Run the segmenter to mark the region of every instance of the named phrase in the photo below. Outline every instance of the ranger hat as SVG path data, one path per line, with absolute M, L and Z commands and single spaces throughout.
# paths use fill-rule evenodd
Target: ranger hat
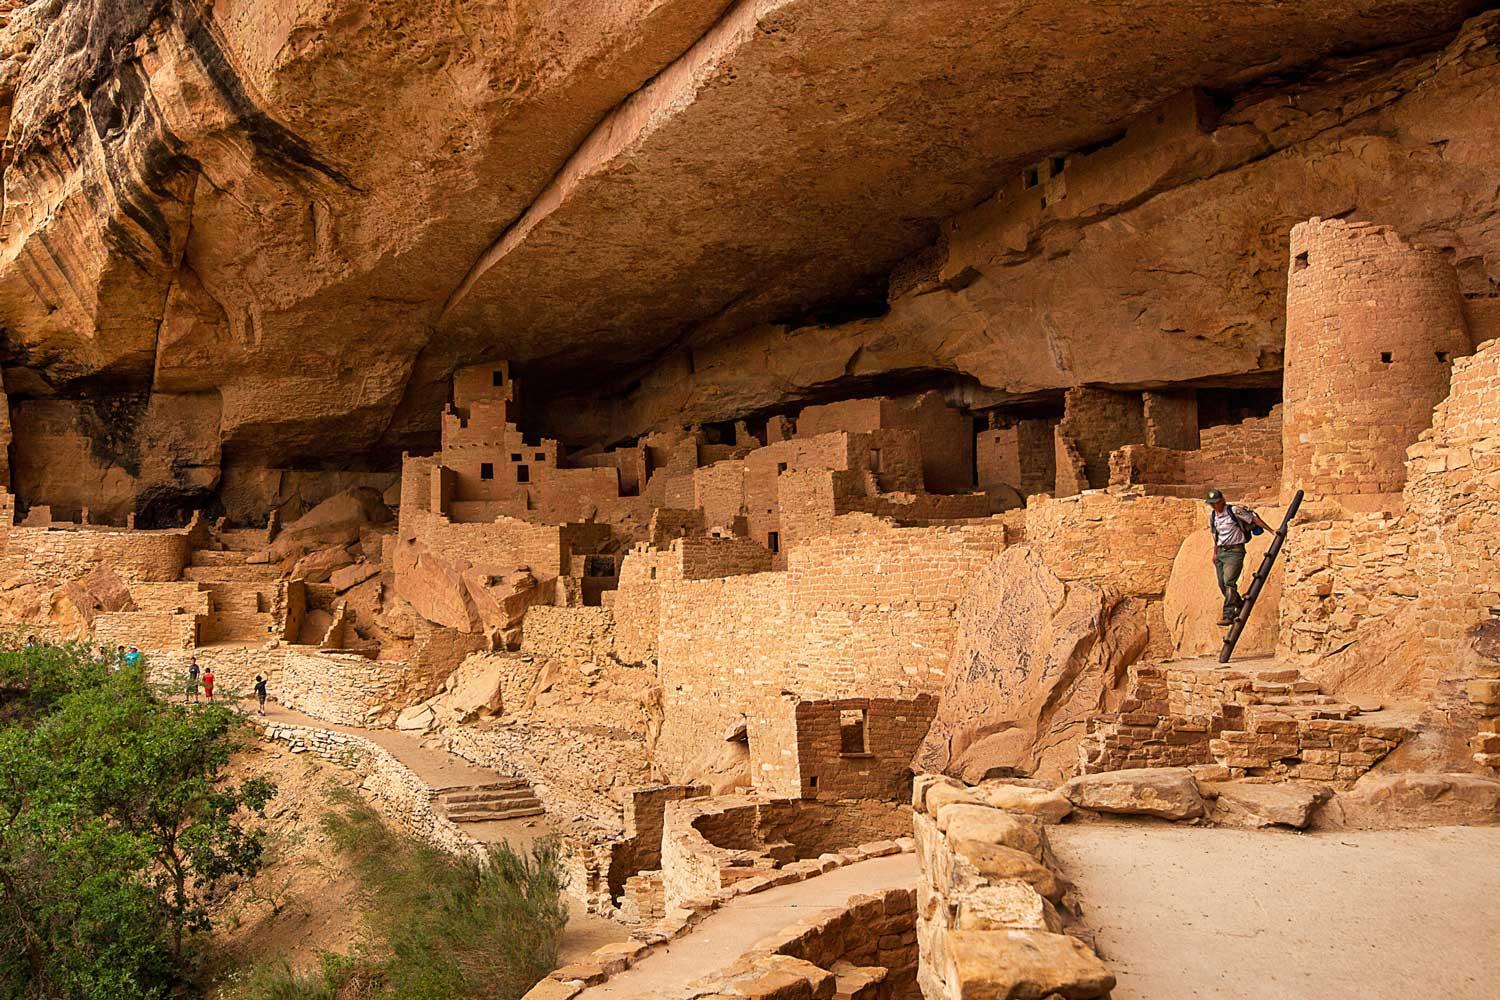
M 1223 500 L 1223 494 L 1217 489 L 1210 489 L 1206 496 L 1206 502 L 1211 503 L 1209 504 L 1217 503 Z

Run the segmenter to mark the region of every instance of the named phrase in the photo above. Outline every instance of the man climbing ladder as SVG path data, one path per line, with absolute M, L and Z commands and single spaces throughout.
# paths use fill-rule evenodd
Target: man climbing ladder
M 1270 527 L 1251 508 L 1227 503 L 1219 489 L 1210 489 L 1205 499 L 1211 507 L 1209 526 L 1215 542 L 1214 562 L 1216 577 L 1223 599 L 1223 606 L 1219 626 L 1232 627 L 1243 603 L 1237 585 L 1243 569 L 1247 543 L 1253 530 L 1272 531 Z

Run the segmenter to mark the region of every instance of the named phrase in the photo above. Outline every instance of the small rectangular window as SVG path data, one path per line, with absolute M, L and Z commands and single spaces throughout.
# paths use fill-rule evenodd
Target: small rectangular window
M 1309 264 L 1309 252 L 1305 251 L 1296 255 L 1293 262 L 1293 271 L 1299 271 L 1305 269 Z
M 882 472 L 882 458 L 880 449 L 870 449 L 869 454 L 869 469 L 874 472 Z
M 1034 167 L 1025 169 L 1023 176 L 1023 187 L 1029 189 L 1038 186 L 1040 178 L 1038 169 Z
M 777 475 L 779 475 L 786 472 L 788 468 L 788 463 L 777 463 L 776 467 Z
M 846 755 L 868 754 L 867 729 L 867 713 L 865 709 L 840 709 L 840 754 Z
M 1056 177 L 1060 175 L 1064 172 L 1066 164 L 1065 158 L 1061 156 L 1055 156 L 1050 159 L 1050 170 L 1051 176 Z
M 1451 358 L 1450 353 L 1445 351 L 1437 351 L 1435 354 L 1437 360 L 1441 363 L 1448 363 Z
M 492 373 L 492 385 L 496 387 L 504 386 L 505 382 L 504 372 L 495 369 Z
M 518 453 L 511 453 L 510 458 L 511 462 L 516 463 L 520 463 L 523 459 L 523 455 Z
M 526 465 L 518 465 L 516 469 L 517 483 L 529 483 L 529 467 Z
M 480 468 L 480 478 L 483 480 L 492 480 L 494 477 L 494 467 L 492 463 L 481 463 Z
M 535 461 L 541 462 L 546 460 L 546 457 L 544 453 L 535 453 Z
M 1381 362 L 1385 364 L 1391 364 L 1393 361 L 1393 353 L 1388 351 L 1386 352 L 1381 352 Z
M 773 554 L 779 553 L 779 532 L 768 532 L 767 539 L 767 546 Z

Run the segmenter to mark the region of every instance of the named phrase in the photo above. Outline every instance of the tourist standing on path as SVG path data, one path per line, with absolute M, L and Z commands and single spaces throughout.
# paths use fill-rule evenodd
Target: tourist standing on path
M 259 710 L 259 714 L 264 715 L 267 696 L 267 681 L 262 675 L 257 674 L 255 678 L 254 691 L 258 702 Z
M 199 702 L 199 681 L 201 670 L 195 656 L 190 659 L 190 663 L 188 669 L 188 679 L 187 692 L 193 702 Z
M 141 664 L 143 657 L 138 648 L 132 645 L 126 653 L 123 658 L 124 665 L 134 668 L 138 668 Z
M 212 702 L 214 699 L 214 690 L 215 676 L 211 666 L 204 671 L 202 678 L 204 692 L 208 701 Z
M 1254 529 L 1272 530 L 1252 509 L 1239 505 L 1230 505 L 1218 489 L 1210 489 L 1206 499 L 1211 508 L 1209 526 L 1215 542 L 1214 564 L 1216 577 L 1224 602 L 1219 626 L 1230 626 L 1234 624 L 1243 603 L 1236 586 L 1243 569 L 1247 543 Z

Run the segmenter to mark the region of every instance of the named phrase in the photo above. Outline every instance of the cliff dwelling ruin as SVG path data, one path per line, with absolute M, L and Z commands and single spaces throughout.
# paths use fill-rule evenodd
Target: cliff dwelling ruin
M 1495 900 L 1500 782 L 1500 8 L 1473 0 L 1023 3 L 988 0 L 456 0 L 0 0 L 3 214 L 0 218 L 0 625 L 17 636 L 143 651 L 152 677 L 177 691 L 191 661 L 237 698 L 264 676 L 272 702 L 255 738 L 357 772 L 364 795 L 416 836 L 463 855 L 522 829 L 558 837 L 574 911 L 609 927 L 610 941 L 538 982 L 529 1000 L 1094 998 L 1500 996 L 1500 927 L 1445 884 L 1419 886 L 1422 908 L 1469 929 L 1432 940 L 1433 970 L 1331 961 L 1269 915 L 1264 926 L 1199 883 L 1266 876 L 1265 904 L 1339 931 L 1419 858 L 1444 871 L 1483 869 L 1475 898 Z M 1209 490 L 1264 519 L 1244 544 L 1243 593 L 1301 495 L 1252 606 L 1224 603 Z M 1319 889 L 1340 838 L 1369 846 L 1367 878 Z M 1261 938 L 1241 948 L 1172 924 L 1191 905 L 1209 929 Z M 1135 862 L 1162 866 L 1163 912 L 1142 901 Z M 1210 952 L 1175 971 L 1149 959 L 1156 947 Z M 1396 949 L 1405 930 L 1382 922 L 1365 945 Z M 419 753 L 448 760 L 462 780 L 426 775 Z M 1221 616 L 1245 607 L 1226 663 Z

